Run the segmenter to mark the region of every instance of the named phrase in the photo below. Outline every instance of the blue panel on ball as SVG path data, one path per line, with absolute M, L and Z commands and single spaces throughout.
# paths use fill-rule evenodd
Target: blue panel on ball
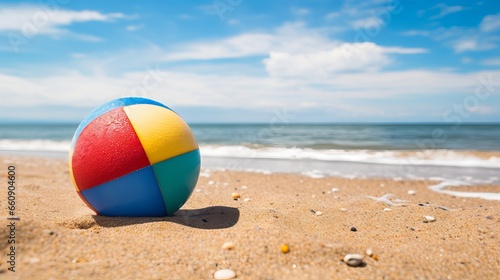
M 100 215 L 109 216 L 151 217 L 155 217 L 166 216 L 166 209 L 152 167 L 148 166 L 139 170 L 100 185 L 81 192 L 84 197 Z
M 167 215 L 171 216 L 186 202 L 192 193 L 197 183 L 199 177 L 201 161 L 199 149 L 183 154 L 173 158 L 154 164 L 153 167 L 159 185 L 161 190 L 167 211 Z
M 147 104 L 156 105 L 171 110 L 170 108 L 156 101 L 149 99 L 141 97 L 125 97 L 123 98 L 115 99 L 100 106 L 89 113 L 82 121 L 76 130 L 72 140 L 71 147 L 74 148 L 76 141 L 85 127 L 91 122 L 99 116 L 117 108 L 122 107 L 139 104 Z

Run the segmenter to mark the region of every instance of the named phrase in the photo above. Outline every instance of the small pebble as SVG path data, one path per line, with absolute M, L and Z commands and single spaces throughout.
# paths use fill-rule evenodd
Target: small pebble
M 231 250 L 235 249 L 235 243 L 233 242 L 225 242 L 222 247 L 225 250 Z
M 331 191 L 333 193 L 337 192 L 340 190 L 337 188 L 332 188 Z
M 345 212 L 348 210 L 345 208 L 340 208 L 340 211 Z
M 357 230 L 357 228 L 355 227 L 351 227 L 350 229 L 352 232 L 356 232 Z
M 389 208 L 388 208 L 383 208 L 385 209 L 382 211 L 388 212 L 393 210 Z
M 229 269 L 225 269 L 223 270 L 219 270 L 214 273 L 214 279 L 222 280 L 227 279 L 232 279 L 236 277 L 236 273 L 233 271 Z
M 236 200 L 237 199 L 241 198 L 241 195 L 240 194 L 235 192 L 236 193 L 232 193 L 231 197 Z
M 290 252 L 290 250 L 289 245 L 285 244 L 282 244 L 280 247 L 282 253 L 286 254 Z
M 242 186 L 241 189 L 245 190 L 246 188 L 247 190 L 247 186 Z
M 366 254 L 371 257 L 373 254 L 373 250 L 370 248 L 366 250 Z
M 423 218 L 424 223 L 434 222 L 436 220 L 435 217 L 431 216 L 424 216 L 424 220 Z
M 314 214 L 316 214 L 316 216 L 320 216 L 324 214 L 320 211 L 318 211 Z
M 246 198 L 245 197 L 244 202 L 248 202 L 252 199 L 249 198 Z
M 28 261 L 33 264 L 35 263 L 39 263 L 40 261 L 40 259 L 38 258 L 33 258 Z
M 196 189 L 196 192 L 199 192 L 197 193 L 201 192 L 201 189 Z
M 424 206 L 425 205 L 421 203 L 417 204 L 420 206 Z
M 216 182 L 212 180 L 208 182 L 208 185 L 214 185 L 215 183 Z
M 409 190 L 407 193 L 409 194 L 407 195 L 415 195 L 416 193 L 417 192 L 413 190 Z
M 363 262 L 363 256 L 358 254 L 348 254 L 344 257 L 343 261 L 349 266 L 354 267 L 360 266 Z

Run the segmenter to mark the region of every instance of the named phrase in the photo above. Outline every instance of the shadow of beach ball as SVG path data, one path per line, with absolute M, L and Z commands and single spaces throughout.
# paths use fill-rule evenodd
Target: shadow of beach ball
M 198 144 L 188 125 L 173 111 L 165 105 L 149 99 L 138 97 L 129 97 L 113 100 L 97 108 L 84 118 L 74 134 L 69 155 L 69 169 L 77 192 L 83 201 L 99 215 L 108 216 L 157 217 L 173 215 L 188 199 L 196 186 L 200 170 L 200 156 Z

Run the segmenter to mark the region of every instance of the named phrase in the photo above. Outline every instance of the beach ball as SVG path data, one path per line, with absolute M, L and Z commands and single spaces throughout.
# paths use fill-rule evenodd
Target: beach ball
M 112 216 L 156 217 L 173 215 L 188 199 L 196 186 L 200 170 L 200 154 L 197 142 L 189 127 L 180 116 L 168 107 L 156 101 L 139 97 L 127 97 L 110 101 L 93 110 L 79 125 L 72 140 L 69 158 L 69 170 L 78 195 L 93 210 L 99 215 Z

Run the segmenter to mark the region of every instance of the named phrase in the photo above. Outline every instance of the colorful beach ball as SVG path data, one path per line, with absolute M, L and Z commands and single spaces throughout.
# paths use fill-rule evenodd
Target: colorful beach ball
M 128 97 L 111 101 L 95 109 L 81 122 L 74 135 L 69 156 L 69 169 L 78 194 L 85 203 L 99 215 L 110 216 L 129 216 L 144 217 L 173 215 L 189 198 L 196 185 L 200 170 L 200 155 L 198 145 L 190 129 L 180 116 L 165 105 L 149 99 L 138 97 Z

